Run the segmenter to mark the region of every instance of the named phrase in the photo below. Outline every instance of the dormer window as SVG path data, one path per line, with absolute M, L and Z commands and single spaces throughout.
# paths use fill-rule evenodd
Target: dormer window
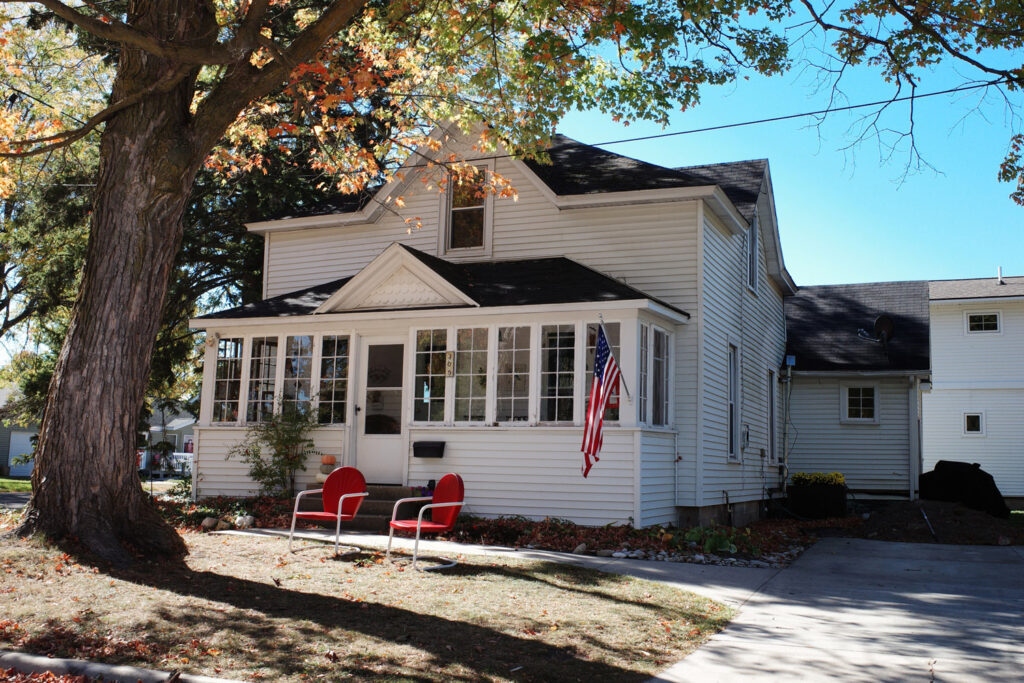
M 447 250 L 470 249 L 484 249 L 487 218 L 487 195 L 484 188 L 486 173 L 484 168 L 476 167 L 470 176 L 452 176 L 450 188 L 450 201 L 447 244 Z
M 747 243 L 748 248 L 747 259 L 747 264 L 748 268 L 747 277 L 747 281 L 748 287 L 756 293 L 757 289 L 758 281 L 759 251 L 758 239 L 759 235 L 759 225 L 756 213 L 750 225 Z

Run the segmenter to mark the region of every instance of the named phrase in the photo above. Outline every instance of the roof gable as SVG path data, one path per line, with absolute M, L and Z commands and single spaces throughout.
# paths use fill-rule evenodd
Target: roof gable
M 368 265 L 316 308 L 315 313 L 333 313 L 363 310 L 429 308 L 460 306 L 478 306 L 476 302 L 420 258 L 421 253 L 398 243 L 393 243 Z

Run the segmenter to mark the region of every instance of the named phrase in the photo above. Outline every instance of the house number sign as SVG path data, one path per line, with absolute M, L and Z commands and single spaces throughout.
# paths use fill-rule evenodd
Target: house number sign
M 454 351 L 447 351 L 445 357 L 445 377 L 453 377 L 455 374 L 455 365 L 454 358 L 455 354 Z

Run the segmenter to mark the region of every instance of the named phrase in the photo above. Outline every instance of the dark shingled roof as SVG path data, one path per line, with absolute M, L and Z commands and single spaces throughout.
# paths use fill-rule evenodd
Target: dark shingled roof
M 904 371 L 929 369 L 929 324 L 928 281 L 909 281 L 825 286 L 801 287 L 796 294 L 785 299 L 785 308 L 788 340 L 786 353 L 796 356 L 795 371 Z M 864 329 L 872 333 L 875 319 L 884 313 L 894 320 L 894 332 L 887 351 L 882 344 L 858 338 L 858 329 Z
M 511 261 L 452 263 L 407 246 L 401 246 L 482 307 L 555 304 L 649 299 L 689 317 L 687 313 L 619 281 L 567 258 L 562 257 Z M 199 319 L 222 319 L 309 315 L 351 278 L 345 278 L 328 283 L 264 300 L 260 302 L 203 316 Z
M 752 220 L 767 164 L 765 159 L 675 168 L 668 168 L 634 159 L 579 142 L 563 135 L 554 135 L 548 152 L 553 163 L 545 165 L 529 159 L 524 163 L 557 195 L 581 195 L 628 191 L 694 187 L 719 185 L 747 222 Z M 349 213 L 362 210 L 371 200 L 371 190 L 357 195 L 334 195 L 315 205 L 297 206 L 285 214 L 267 216 L 267 220 Z

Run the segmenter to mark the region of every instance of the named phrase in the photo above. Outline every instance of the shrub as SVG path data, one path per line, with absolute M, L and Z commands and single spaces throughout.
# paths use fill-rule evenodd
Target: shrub
M 249 477 L 260 485 L 260 492 L 268 495 L 289 497 L 295 494 L 295 471 L 306 469 L 305 463 L 308 457 L 321 455 L 315 449 L 309 433 L 318 426 L 316 414 L 311 410 L 302 410 L 290 405 L 280 407 L 273 415 L 262 422 L 252 424 L 247 428 L 245 439 L 231 448 L 226 458 L 239 457 L 249 465 Z
M 832 485 L 830 486 L 845 486 L 845 478 L 843 474 L 839 472 L 823 473 L 825 472 L 814 472 L 810 473 L 802 472 L 797 472 L 792 474 L 790 481 L 790 486 Z

